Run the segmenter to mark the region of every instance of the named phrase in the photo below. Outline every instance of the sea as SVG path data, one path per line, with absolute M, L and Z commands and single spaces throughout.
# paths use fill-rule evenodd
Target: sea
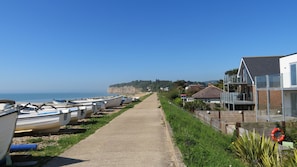
M 106 92 L 91 92 L 83 93 L 79 92 L 81 93 L 0 93 L 0 99 L 15 100 L 13 101 L 20 102 L 50 102 L 54 100 L 69 100 L 87 98 L 92 98 L 96 97 L 109 96 L 114 94 L 109 94 Z

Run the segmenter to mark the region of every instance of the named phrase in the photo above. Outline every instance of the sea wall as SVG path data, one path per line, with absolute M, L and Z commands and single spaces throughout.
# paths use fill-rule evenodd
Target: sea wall
M 113 94 L 131 95 L 132 95 L 136 94 L 141 93 L 141 89 L 140 88 L 136 88 L 132 86 L 124 86 L 122 87 L 109 87 L 108 89 L 108 93 Z

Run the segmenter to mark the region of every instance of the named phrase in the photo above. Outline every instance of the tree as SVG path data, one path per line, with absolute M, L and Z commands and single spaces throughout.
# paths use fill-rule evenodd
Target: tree
M 184 80 L 178 80 L 174 82 L 174 86 L 177 88 L 178 87 L 185 88 L 186 87 L 186 83 L 188 83 Z
M 223 89 L 223 83 L 224 85 L 223 81 L 224 82 L 221 78 L 218 82 L 217 80 L 217 83 L 213 85 L 221 89 Z
M 225 72 L 225 75 L 232 76 L 232 75 L 236 75 L 238 72 L 238 68 L 230 70 L 229 70 Z
M 233 69 L 228 71 L 227 72 L 226 70 L 225 75 L 228 75 L 230 77 L 236 75 L 238 73 L 238 69 Z M 237 90 L 237 86 L 233 85 L 229 85 L 229 92 L 235 92 Z

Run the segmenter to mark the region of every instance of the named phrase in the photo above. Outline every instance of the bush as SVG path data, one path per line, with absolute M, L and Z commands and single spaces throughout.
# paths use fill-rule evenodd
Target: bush
M 179 97 L 179 91 L 177 90 L 173 90 L 169 92 L 168 91 L 167 97 L 168 99 L 173 100 Z
M 252 166 L 256 166 L 275 167 L 279 167 L 281 164 L 280 157 L 278 149 L 278 143 L 277 143 L 273 141 L 269 138 L 265 137 L 264 134 L 261 136 L 254 131 L 253 132 L 245 133 L 234 142 L 231 144 L 231 148 L 235 153 L 238 157 L 239 157 L 244 161 Z
M 192 102 L 186 102 L 185 106 L 184 108 L 189 111 L 194 112 L 196 110 L 210 110 L 210 109 L 209 105 L 205 103 L 201 100 L 196 100 Z
M 178 97 L 174 99 L 174 103 L 180 107 L 184 106 L 183 105 L 183 102 L 181 98 L 179 97 Z

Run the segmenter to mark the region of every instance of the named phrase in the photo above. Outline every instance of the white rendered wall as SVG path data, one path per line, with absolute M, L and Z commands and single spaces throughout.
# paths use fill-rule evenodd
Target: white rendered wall
M 295 54 L 281 58 L 280 59 L 280 72 L 283 76 L 283 87 L 285 88 L 289 88 L 293 87 L 291 86 L 291 81 L 290 77 L 291 79 L 290 72 L 290 64 L 295 63 L 297 63 L 297 54 Z M 293 86 L 294 87 L 296 87 L 297 89 L 297 86 Z

